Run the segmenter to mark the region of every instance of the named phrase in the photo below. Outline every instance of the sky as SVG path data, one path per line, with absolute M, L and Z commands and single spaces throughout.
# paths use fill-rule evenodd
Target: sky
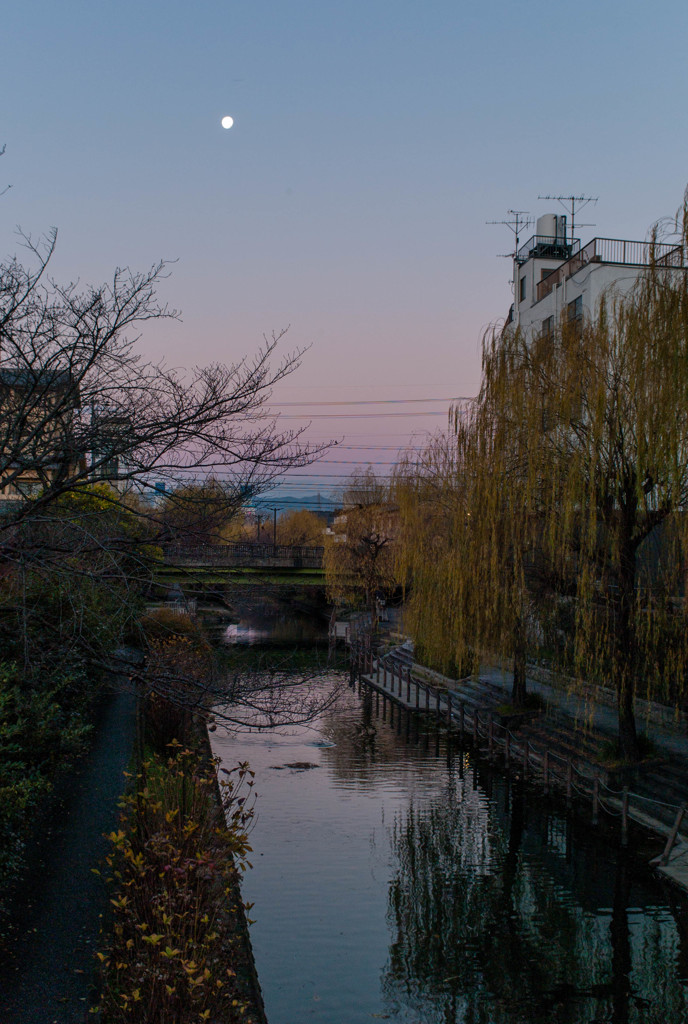
M 307 437 L 340 441 L 319 465 L 289 475 L 281 493 L 330 491 L 357 466 L 371 462 L 380 474 L 388 473 L 400 447 L 421 445 L 428 432 L 445 427 L 450 400 L 475 394 L 480 384 L 480 347 L 483 330 L 507 313 L 511 300 L 511 233 L 500 222 L 512 208 L 538 215 L 558 209 L 537 195 L 574 193 L 600 197 L 585 210 L 580 235 L 643 239 L 654 221 L 677 210 L 688 182 L 688 133 L 686 129 L 688 4 L 683 0 L 582 0 L 576 3 L 500 0 L 348 0 L 238 0 L 231 2 L 24 0 L 3 12 L 2 97 L 0 187 L 12 185 L 0 200 L 0 256 L 20 252 L 16 226 L 35 235 L 58 227 L 53 276 L 98 285 L 119 265 L 144 270 L 161 258 L 175 261 L 160 297 L 182 311 L 182 321 L 149 326 L 139 344 L 144 355 L 178 367 L 237 360 L 255 351 L 265 335 L 290 327 L 282 348 L 307 348 L 301 367 L 273 396 L 284 428 L 310 422 Z M 313 402 L 374 402 L 381 405 L 315 406 Z M 236 119 L 228 132 L 219 125 L 224 114 Z

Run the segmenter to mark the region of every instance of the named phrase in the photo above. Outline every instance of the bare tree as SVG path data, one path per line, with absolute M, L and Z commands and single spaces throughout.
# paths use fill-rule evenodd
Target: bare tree
M 35 637 L 52 635 L 60 646 L 82 650 L 88 658 L 102 657 L 116 639 L 116 629 L 96 628 L 98 613 L 103 625 L 116 622 L 123 636 L 135 612 L 129 599 L 142 581 L 148 581 L 150 548 L 164 538 L 165 523 L 156 505 L 143 500 L 160 478 L 182 489 L 204 477 L 218 480 L 212 491 L 223 507 L 235 513 L 249 494 L 256 494 L 287 468 L 308 464 L 324 446 L 303 444 L 300 431 L 281 431 L 268 406 L 272 387 L 299 367 L 302 350 L 276 354 L 284 331 L 265 340 L 256 353 L 228 365 L 218 363 L 185 372 L 143 359 L 135 346 L 147 322 L 176 318 L 177 312 L 159 303 L 155 290 L 168 271 L 163 261 L 144 273 L 116 270 L 110 283 L 94 289 L 58 285 L 47 274 L 57 238 L 54 232 L 39 244 L 23 236 L 33 263 L 29 268 L 15 258 L 0 264 L 0 564 L 4 584 L 0 589 L 0 608 L 5 635 L 23 634 L 25 667 L 37 653 Z M 59 595 L 61 605 L 46 612 L 46 594 Z M 207 503 L 202 499 L 188 512 L 207 517 Z M 116 608 L 102 598 L 105 593 L 120 602 Z M 34 635 L 34 651 L 29 651 L 29 633 Z
M 331 533 L 326 536 L 324 559 L 328 592 L 332 600 L 356 603 L 362 596 L 367 608 L 373 610 L 377 593 L 388 594 L 394 590 L 398 581 L 395 564 L 394 547 L 397 531 L 397 511 L 392 503 L 389 486 L 375 476 L 370 467 L 365 473 L 353 475 L 343 494 L 343 511 L 334 521 Z
M 134 347 L 142 327 L 151 320 L 175 318 L 177 313 L 157 301 L 156 287 L 167 272 L 163 261 L 144 274 L 118 269 L 109 285 L 81 290 L 74 283 L 64 288 L 49 280 L 46 273 L 56 240 L 54 232 L 42 246 L 25 239 L 37 265 L 29 270 L 15 259 L 0 264 L 0 404 L 3 414 L 0 426 L 0 496 L 5 499 L 0 534 L 0 551 L 9 554 L 16 524 L 39 516 L 65 494 L 83 490 L 97 480 L 107 480 L 116 491 L 151 488 L 151 474 L 185 484 L 193 477 L 221 474 L 233 482 L 238 493 L 262 488 L 284 468 L 308 464 L 321 448 L 302 444 L 299 431 L 280 431 L 266 406 L 273 386 L 298 368 L 303 351 L 291 351 L 275 364 L 276 348 L 285 331 L 264 340 L 256 354 L 228 365 L 214 364 L 184 373 L 160 363 L 145 363 Z

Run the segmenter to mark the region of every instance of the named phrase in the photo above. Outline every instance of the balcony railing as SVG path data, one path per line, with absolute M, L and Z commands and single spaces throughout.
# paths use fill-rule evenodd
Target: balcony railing
M 643 267 L 654 263 L 659 266 L 682 268 L 686 266 L 686 252 L 682 245 L 604 238 L 595 238 L 574 254 L 564 263 L 549 274 L 536 285 L 536 301 L 543 299 L 563 280 L 575 274 L 581 269 L 591 263 L 611 264 Z
M 581 247 L 578 238 L 568 242 L 560 237 L 537 235 L 533 235 L 518 251 L 516 257 L 517 263 L 522 263 L 531 258 L 541 258 L 566 260 Z

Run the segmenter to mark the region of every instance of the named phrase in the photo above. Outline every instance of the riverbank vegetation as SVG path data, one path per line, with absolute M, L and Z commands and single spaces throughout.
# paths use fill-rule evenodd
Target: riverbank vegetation
M 455 410 L 453 433 L 433 441 L 419 461 L 416 454 L 398 472 L 397 493 L 401 513 L 400 568 L 410 574 L 409 624 L 420 649 L 432 661 L 474 669 L 485 658 L 508 659 L 514 668 L 513 702 L 524 700 L 526 661 L 544 659 L 550 668 L 616 690 L 620 743 L 623 759 L 636 760 L 639 754 L 634 702 L 637 695 L 679 704 L 685 700 L 688 648 L 684 582 L 688 537 L 688 275 L 653 257 L 628 294 L 607 293 L 591 319 L 563 319 L 535 338 L 509 327 L 489 332 L 483 345 L 483 383 L 475 403 Z M 674 226 L 682 253 L 688 243 L 688 207 L 682 208 Z
M 102 686 L 140 690 L 134 646 L 161 666 L 160 647 L 145 650 L 146 636 L 139 626 L 161 545 L 182 535 L 203 539 L 226 527 L 243 503 L 287 467 L 306 465 L 317 451 L 302 442 L 299 431 L 279 431 L 265 408 L 273 386 L 299 367 L 299 350 L 277 355 L 282 333 L 265 340 L 254 356 L 183 372 L 144 359 L 135 342 L 147 323 L 175 318 L 178 314 L 158 301 L 155 290 L 168 273 L 162 261 L 143 274 L 119 269 L 100 287 L 61 286 L 48 276 L 57 238 L 54 232 L 38 244 L 24 237 L 27 262 L 11 257 L 0 263 L 0 323 L 2 327 L 2 364 L 0 371 L 0 805 L 0 893 L 6 893 L 19 874 L 36 806 L 50 792 L 54 776 L 85 750 Z M 209 694 L 197 671 L 185 673 L 186 703 L 193 712 Z M 165 684 L 163 671 L 147 674 L 144 697 Z M 159 481 L 178 498 L 160 501 Z M 189 666 L 182 658 L 176 675 Z
M 129 1022 L 179 1024 L 209 1020 L 255 1022 L 251 1004 L 251 967 L 246 949 L 244 910 L 238 899 L 238 874 L 245 869 L 250 848 L 248 838 L 253 809 L 251 799 L 252 774 L 245 764 L 224 775 L 218 786 L 217 763 L 173 740 L 166 755 L 152 754 L 142 762 L 122 803 L 120 827 L 110 835 L 111 851 L 107 858 L 107 875 L 112 894 L 113 924 L 109 940 L 98 954 L 102 967 L 103 987 L 97 1015 L 104 1023 Z

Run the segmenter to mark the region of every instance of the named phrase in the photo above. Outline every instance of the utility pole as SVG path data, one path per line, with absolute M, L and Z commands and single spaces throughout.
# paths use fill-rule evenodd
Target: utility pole
M 571 243 L 573 244 L 575 233 L 575 223 L 576 205 L 580 208 L 584 207 L 590 203 L 596 204 L 599 197 L 595 197 L 582 195 L 578 196 L 574 195 L 538 195 L 538 200 L 547 200 L 558 201 L 564 208 L 570 216 L 571 232 Z M 586 224 L 579 224 L 579 228 L 589 226 L 596 226 L 592 223 Z

